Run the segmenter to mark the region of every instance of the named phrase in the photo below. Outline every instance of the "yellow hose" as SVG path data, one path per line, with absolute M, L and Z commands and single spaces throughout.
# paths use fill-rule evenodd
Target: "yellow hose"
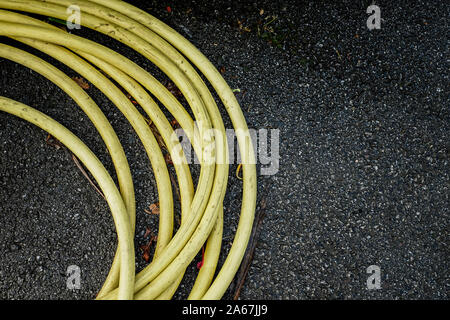
M 71 150 L 86 167 L 91 173 L 99 185 L 111 210 L 115 223 L 120 246 L 121 263 L 119 293 L 118 297 L 121 299 L 129 299 L 133 298 L 133 293 L 132 289 L 135 275 L 134 270 L 134 254 L 133 235 L 129 219 L 123 199 L 114 183 L 112 178 L 98 159 L 84 143 L 67 129 L 49 117 L 36 110 L 16 101 L 0 96 L 0 110 L 14 115 L 32 123 L 46 131 L 56 138 Z
M 128 45 L 150 60 L 172 80 L 182 92 L 195 117 L 195 124 L 181 103 L 158 81 L 141 67 L 114 51 L 89 40 L 70 34 L 37 20 L 13 12 L 0 10 L 0 34 L 14 38 L 50 55 L 74 69 L 105 93 L 124 114 L 138 134 L 150 158 L 157 182 L 161 208 L 161 216 L 157 247 L 153 261 L 137 275 L 133 290 L 135 299 L 166 299 L 172 296 L 181 280 L 186 268 L 208 239 L 204 256 L 205 261 L 188 299 L 220 299 L 231 282 L 243 257 L 251 231 L 256 201 L 256 173 L 253 150 L 247 126 L 241 110 L 231 90 L 215 67 L 190 43 L 172 29 L 150 15 L 122 1 L 104 0 L 82 1 L 52 0 L 47 1 L 21 0 L 6 1 L 0 0 L 0 8 L 10 9 L 67 19 L 66 6 L 77 5 L 82 9 L 82 25 L 106 34 Z M 211 93 L 196 70 L 187 59 L 191 61 L 213 86 L 225 107 L 235 128 L 243 163 L 243 196 L 239 224 L 233 244 L 224 265 L 212 283 L 220 251 L 223 225 L 222 205 L 226 190 L 228 174 L 228 154 L 225 130 L 220 113 Z M 112 82 L 76 54 L 80 55 L 112 78 L 138 102 L 158 129 L 173 159 L 180 189 L 182 213 L 182 225 L 172 238 L 173 204 L 170 182 L 162 156 L 156 141 L 137 110 Z M 178 140 L 173 138 L 173 130 L 162 112 L 144 88 L 154 95 L 174 117 L 186 132 L 200 160 L 201 168 L 199 180 L 195 192 L 187 163 Z M 118 282 L 119 274 L 122 282 L 123 248 L 119 246 L 113 265 L 99 296 L 105 299 L 123 298 L 125 294 Z M 134 228 L 134 203 L 130 204 L 130 223 Z M 125 187 L 121 196 L 130 198 Z

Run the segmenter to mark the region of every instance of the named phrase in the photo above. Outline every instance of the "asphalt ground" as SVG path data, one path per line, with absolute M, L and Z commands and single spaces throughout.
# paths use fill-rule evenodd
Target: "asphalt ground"
M 279 171 L 275 174 L 258 176 L 258 202 L 266 201 L 266 210 L 253 261 L 240 295 L 240 299 L 449 299 L 449 91 L 448 29 L 449 5 L 444 1 L 376 1 L 381 10 L 381 30 L 368 30 L 366 23 L 370 1 L 232 2 L 213 1 L 136 1 L 136 5 L 164 21 L 188 38 L 220 69 L 231 88 L 240 90 L 236 94 L 251 129 L 279 129 Z M 93 299 L 107 275 L 115 251 L 116 237 L 112 220 L 106 204 L 81 173 L 66 150 L 47 144 L 45 132 L 8 114 L 0 112 L 0 299 Z M 36 73 L 5 59 L 0 59 L 0 94 L 33 106 L 59 121 L 83 139 L 113 174 L 113 167 L 100 137 L 78 106 L 57 87 Z M 155 182 L 145 153 L 130 125 L 102 93 L 92 86 L 87 91 L 103 110 L 121 139 L 130 163 L 135 185 L 137 205 L 136 262 L 138 270 L 146 265 L 140 247 L 149 241 L 148 230 L 157 234 L 157 217 L 143 211 L 158 200 Z M 231 167 L 227 196 L 224 203 L 225 223 L 222 262 L 230 246 L 238 222 L 242 182 L 236 178 L 234 163 Z M 108 46 L 132 59 L 164 81 L 165 77 L 140 55 L 113 40 L 83 28 L 75 32 Z M 198 256 L 190 266 L 175 298 L 186 299 L 197 270 Z M 66 289 L 66 270 L 72 264 L 81 268 L 81 289 Z M 372 264 L 380 267 L 381 289 L 367 289 L 368 269 Z M 40 53 L 29 50 L 55 64 L 72 77 L 78 74 Z M 222 107 L 226 128 L 232 127 Z M 223 298 L 233 298 L 233 285 Z M 192 165 L 195 177 L 199 167 Z M 258 173 L 266 166 L 258 164 Z M 2 37 L 1 42 L 14 43 Z

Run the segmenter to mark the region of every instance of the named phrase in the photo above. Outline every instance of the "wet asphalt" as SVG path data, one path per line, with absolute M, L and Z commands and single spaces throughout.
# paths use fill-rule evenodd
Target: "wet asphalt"
M 279 130 L 279 167 L 275 174 L 263 175 L 265 165 L 258 163 L 258 202 L 266 201 L 266 210 L 253 260 L 240 299 L 448 299 L 449 285 L 449 99 L 448 20 L 450 7 L 443 1 L 376 1 L 381 10 L 381 29 L 369 30 L 366 26 L 368 1 L 235 2 L 231 4 L 215 1 L 136 1 L 137 5 L 164 21 L 188 38 L 218 67 L 238 98 L 250 129 Z M 13 116 L 0 113 L 0 299 L 93 299 L 107 275 L 115 250 L 116 240 L 113 222 L 105 202 L 76 167 L 68 150 L 47 144 L 45 132 Z M 35 72 L 0 58 L 0 94 L 30 105 L 58 120 L 83 139 L 113 175 L 113 167 L 100 137 L 77 105 L 58 88 Z M 132 169 L 137 199 L 136 264 L 139 270 L 146 265 L 141 248 L 157 231 L 157 217 L 143 212 L 149 205 L 158 201 L 155 182 L 145 153 L 129 124 L 102 93 L 92 86 L 87 91 L 103 110 L 121 139 Z M 222 262 L 230 246 L 238 222 L 242 182 L 236 178 L 234 163 L 230 171 L 228 190 L 224 204 L 225 222 Z M 84 28 L 76 33 L 109 46 L 145 67 L 164 82 L 164 76 L 137 53 L 112 40 Z M 186 298 L 197 270 L 198 256 L 190 266 L 175 298 Z M 81 289 L 68 291 L 66 271 L 71 264 L 81 269 Z M 380 267 L 381 289 L 367 289 L 367 268 L 373 265 Z M 78 74 L 42 54 L 29 50 L 55 64 L 72 77 Z M 223 298 L 232 299 L 234 289 L 232 285 Z M 221 106 L 227 129 L 232 126 Z M 2 37 L 1 42 L 17 44 Z M 192 165 L 195 176 L 199 168 Z

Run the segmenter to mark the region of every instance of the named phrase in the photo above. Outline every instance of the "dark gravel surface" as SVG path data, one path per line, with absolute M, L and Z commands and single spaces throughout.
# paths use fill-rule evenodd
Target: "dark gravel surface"
M 280 168 L 275 175 L 259 176 L 259 199 L 266 198 L 267 208 L 254 259 L 241 294 L 243 299 L 448 299 L 449 285 L 449 139 L 448 17 L 450 8 L 445 1 L 380 1 L 382 22 L 380 30 L 368 30 L 366 26 L 368 1 L 326 1 L 234 3 L 182 1 L 168 2 L 137 1 L 138 5 L 166 22 L 187 37 L 218 67 L 224 67 L 224 76 L 232 88 L 239 88 L 238 97 L 250 128 L 280 129 Z M 114 227 L 107 206 L 75 166 L 68 151 L 47 145 L 44 131 L 2 112 L 0 124 L 0 299 L 92 299 L 99 289 L 110 267 L 116 244 Z M 0 94 L 31 105 L 61 122 L 82 138 L 112 173 L 112 165 L 100 138 L 76 104 L 59 89 L 38 74 L 9 61 L 0 58 Z M 102 108 L 123 142 L 134 177 L 137 199 L 138 223 L 136 239 L 137 267 L 145 266 L 139 246 L 149 240 L 143 236 L 147 226 L 156 231 L 157 220 L 143 212 L 148 205 L 157 201 L 156 186 L 143 149 L 127 122 L 101 92 L 92 87 L 87 91 Z M 233 164 L 225 206 L 226 221 L 224 255 L 229 248 L 237 225 L 242 183 L 235 177 Z M 83 28 L 78 33 L 112 47 L 153 72 L 151 64 L 129 49 Z M 82 269 L 81 290 L 66 290 L 66 268 L 74 263 Z M 381 290 L 368 290 L 366 268 L 377 264 L 381 269 Z M 198 257 L 190 267 L 176 298 L 185 298 L 195 274 Z M 77 73 L 55 63 L 72 77 Z M 232 287 L 224 297 L 232 298 Z

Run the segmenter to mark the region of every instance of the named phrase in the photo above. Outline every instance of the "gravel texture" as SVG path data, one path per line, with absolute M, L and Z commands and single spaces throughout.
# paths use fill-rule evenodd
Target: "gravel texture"
M 449 285 L 449 126 L 448 27 L 449 7 L 445 1 L 381 1 L 381 30 L 368 30 L 366 25 L 368 1 L 237 2 L 232 4 L 213 0 L 208 2 L 182 1 L 136 1 L 137 5 L 165 21 L 193 42 L 223 73 L 231 88 L 241 90 L 236 93 L 250 128 L 258 129 L 280 129 L 280 170 L 274 175 L 259 175 L 259 200 L 266 198 L 267 208 L 253 262 L 241 294 L 241 299 L 448 299 Z M 46 144 L 46 132 L 12 116 L 0 113 L 0 299 L 93 299 L 106 276 L 115 251 L 116 239 L 112 219 L 104 201 L 89 184 L 75 165 L 68 151 Z M 0 94 L 33 106 L 59 121 L 81 137 L 112 173 L 112 165 L 100 138 L 76 104 L 54 85 L 36 73 L 0 58 Z M 101 92 L 92 87 L 87 91 L 105 112 L 122 141 L 133 172 L 137 203 L 136 256 L 138 269 L 146 265 L 139 247 L 149 240 L 144 237 L 147 226 L 156 233 L 157 218 L 144 213 L 144 209 L 157 200 L 156 186 L 144 151 L 129 124 Z M 236 165 L 232 165 L 225 205 L 224 256 L 230 247 L 239 217 L 241 182 L 235 176 Z M 110 46 L 164 79 L 152 65 L 130 49 L 84 28 L 76 33 Z M 81 268 L 81 290 L 66 289 L 66 268 L 75 264 Z M 368 290 L 366 268 L 377 264 L 381 269 L 381 290 Z M 196 272 L 197 257 L 189 268 L 176 299 L 186 298 Z M 57 66 L 73 77 L 78 74 L 55 62 Z M 224 298 L 234 296 L 231 287 Z

